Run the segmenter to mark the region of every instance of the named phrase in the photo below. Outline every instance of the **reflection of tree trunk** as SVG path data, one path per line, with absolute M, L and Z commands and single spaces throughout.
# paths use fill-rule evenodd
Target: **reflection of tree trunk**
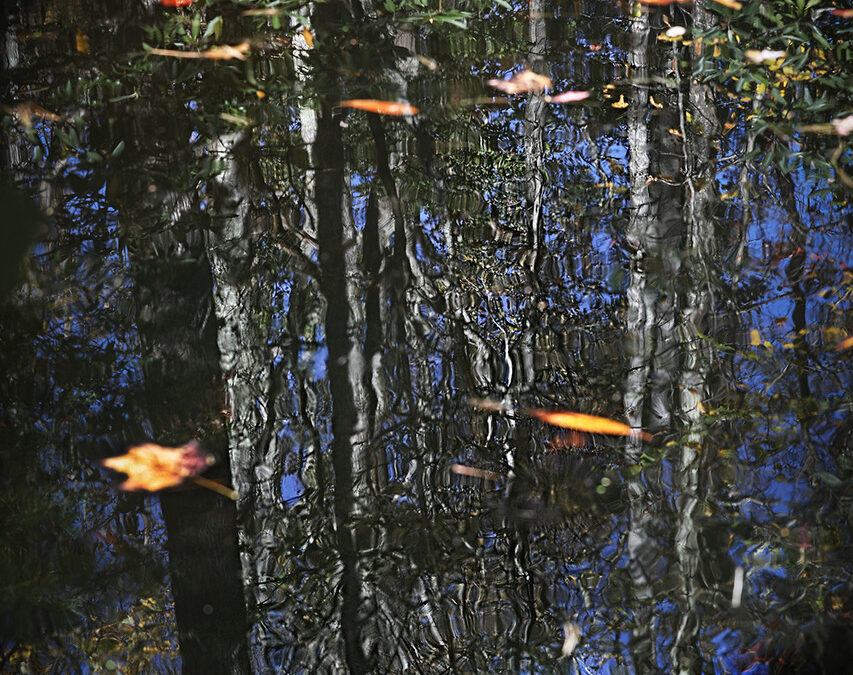
M 544 172 L 543 168 L 544 148 L 544 131 L 547 108 L 547 104 L 541 95 L 531 94 L 528 98 L 524 119 L 524 145 L 526 188 L 526 197 L 530 213 L 528 225 L 528 245 L 531 257 L 527 264 L 530 269 L 535 269 L 539 250 L 542 244 L 542 215 L 544 192 Z M 530 5 L 528 67 L 540 73 L 546 68 L 545 58 L 546 42 L 546 26 L 543 0 L 531 0 Z
M 697 641 L 699 622 L 696 600 L 698 593 L 700 554 L 696 512 L 699 502 L 700 449 L 704 439 L 700 403 L 708 400 L 711 358 L 708 345 L 698 334 L 708 332 L 705 323 L 713 308 L 713 291 L 709 264 L 715 252 L 712 212 L 715 201 L 715 172 L 710 141 L 717 136 L 719 129 L 712 94 L 708 87 L 691 80 L 688 89 L 689 100 L 686 107 L 683 98 L 684 88 L 679 87 L 679 124 L 684 140 L 683 156 L 686 180 L 686 197 L 684 213 L 687 229 L 685 256 L 687 263 L 683 277 L 686 283 L 680 302 L 681 324 L 679 335 L 681 362 L 677 404 L 682 430 L 682 442 L 678 464 L 672 480 L 675 488 L 678 525 L 675 537 L 675 551 L 681 585 L 679 602 L 680 618 L 670 652 L 674 671 L 682 673 L 696 672 L 700 659 Z M 700 7 L 696 7 L 693 14 L 695 28 L 707 27 L 711 17 Z M 687 112 L 693 116 L 693 123 L 688 129 Z
M 635 87 L 633 105 L 629 108 L 628 130 L 631 209 L 627 237 L 629 244 L 636 249 L 632 256 L 630 282 L 626 292 L 628 307 L 626 318 L 627 346 L 630 362 L 624 399 L 627 419 L 632 427 L 643 427 L 644 407 L 653 350 L 654 298 L 647 288 L 648 283 L 643 265 L 645 234 L 653 228 L 654 212 L 649 186 L 649 140 L 645 117 L 648 109 L 648 96 L 644 89 Z M 655 543 L 648 530 L 652 522 L 647 507 L 649 502 L 642 480 L 629 480 L 628 487 L 631 514 L 627 542 L 634 596 L 639 601 L 633 619 L 634 626 L 631 645 L 634 667 L 638 672 L 654 667 L 654 637 L 651 631 L 651 611 L 649 605 L 653 596 L 652 580 L 656 571 L 653 567 L 656 561 Z M 647 13 L 643 13 L 631 21 L 632 46 L 628 57 L 634 78 L 643 78 L 648 76 L 647 58 L 649 25 Z M 630 456 L 638 458 L 643 449 L 638 441 L 630 442 Z
M 367 476 L 368 460 L 365 456 L 366 448 L 361 354 L 355 341 L 351 337 L 353 325 L 358 319 L 360 302 L 358 295 L 355 261 L 354 232 L 349 221 L 349 200 L 345 199 L 342 157 L 343 153 L 338 126 L 328 111 L 318 121 L 316 141 L 311 151 L 312 165 L 315 169 L 315 194 L 321 275 L 320 286 L 326 301 L 325 331 L 328 354 L 326 365 L 332 404 L 332 461 L 335 477 L 335 515 L 336 537 L 342 568 L 341 579 L 342 589 L 341 624 L 348 668 L 353 674 L 370 672 L 371 664 L 366 652 L 362 628 L 366 617 L 366 608 L 358 552 L 357 532 L 353 529 L 353 517 L 366 507 L 364 486 Z
M 210 319 L 210 271 L 198 230 L 176 235 L 181 223 L 172 222 L 170 232 L 159 236 L 162 255 L 143 256 L 142 252 L 134 257 L 137 322 L 145 354 L 144 371 L 152 423 L 161 442 L 182 444 L 198 433 L 197 429 L 215 428 L 221 402 L 215 322 Z M 160 498 L 168 534 L 167 545 L 184 673 L 248 672 L 247 625 L 236 538 L 235 503 L 207 490 L 195 489 L 161 494 Z M 228 458 L 225 452 L 226 440 L 220 431 L 202 440 L 217 456 L 220 464 L 211 471 L 228 481 Z M 159 202 L 148 205 L 156 213 L 165 213 L 163 206 L 177 196 L 165 192 Z
M 627 292 L 627 326 L 630 366 L 625 395 L 626 414 L 632 426 L 656 430 L 669 428 L 672 415 L 673 383 L 678 371 L 678 339 L 676 328 L 677 291 L 675 281 L 680 269 L 679 245 L 683 230 L 680 189 L 670 183 L 681 171 L 678 158 L 681 153 L 668 129 L 678 124 L 669 108 L 655 116 L 650 139 L 647 118 L 650 109 L 647 90 L 639 86 L 634 88 L 628 122 L 631 186 L 631 214 L 627 234 L 628 243 L 633 248 L 630 283 Z M 652 581 L 662 575 L 659 543 L 651 534 L 656 508 L 642 480 L 629 481 L 628 489 L 631 502 L 631 522 L 628 535 L 628 548 L 635 597 L 640 601 L 639 611 L 635 613 L 632 652 L 636 669 L 654 668 L 656 640 L 651 627 Z M 628 55 L 633 77 L 643 82 L 649 75 L 648 56 L 649 18 L 645 13 L 632 20 L 632 49 Z M 636 458 L 642 450 L 639 441 L 630 441 L 628 455 Z
M 221 371 L 224 375 L 227 398 L 229 452 L 234 485 L 239 494 L 238 517 L 243 548 L 243 571 L 252 610 L 264 611 L 272 603 L 275 581 L 277 543 L 271 538 L 268 520 L 280 504 L 283 463 L 275 431 L 277 417 L 274 404 L 280 378 L 268 349 L 265 313 L 269 311 L 269 285 L 256 277 L 251 195 L 259 179 L 251 163 L 248 137 L 242 134 L 233 134 L 211 141 L 209 152 L 223 162 L 224 170 L 211 181 L 213 201 L 211 210 L 212 224 L 208 248 L 215 285 L 214 306 L 217 321 Z M 268 638 L 263 620 L 253 623 L 261 650 L 266 652 Z

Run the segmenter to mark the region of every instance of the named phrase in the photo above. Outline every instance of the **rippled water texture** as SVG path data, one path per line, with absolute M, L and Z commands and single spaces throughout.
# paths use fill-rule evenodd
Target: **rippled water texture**
M 852 462 L 851 383 L 851 142 L 833 122 L 853 113 L 852 21 L 821 0 L 799 9 L 796 1 L 647 5 L 615 1 L 462 3 L 419 0 L 291 2 L 116 0 L 3 2 L 0 308 L 0 670 L 12 673 L 650 673 L 841 673 L 850 663 Z M 176 464 L 144 467 L 170 486 L 157 492 L 121 490 L 125 477 L 100 463 L 144 442 L 178 449 Z M 573 417 L 549 418 L 547 411 L 579 412 L 622 424 Z

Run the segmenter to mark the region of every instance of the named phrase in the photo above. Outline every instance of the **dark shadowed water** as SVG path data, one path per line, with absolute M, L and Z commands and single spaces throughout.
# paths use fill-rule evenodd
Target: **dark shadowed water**
M 478 3 L 401 0 L 316 3 L 199 0 L 181 9 L 146 0 L 2 2 L 0 266 L 0 671 L 12 673 L 802 673 L 844 673 L 851 659 L 853 468 L 851 309 L 851 144 L 829 122 L 852 112 L 851 19 L 830 14 L 830 3 L 750 2 L 743 14 L 714 2 L 656 7 L 605 1 Z M 100 461 L 141 443 L 180 447 L 194 439 L 218 460 L 203 477 L 156 493 L 125 491 Z M 552 78 L 550 93 L 589 91 L 585 100 L 554 104 L 543 91 L 504 93 L 486 84 L 526 68 Z M 539 410 L 579 412 L 620 421 L 634 431 L 610 435 L 548 424 Z M 387 116 L 348 106 L 352 98 L 410 103 L 418 114 Z M 735 58 L 747 47 L 781 49 L 786 60 L 757 63 Z M 663 39 L 672 25 L 688 28 L 683 38 Z

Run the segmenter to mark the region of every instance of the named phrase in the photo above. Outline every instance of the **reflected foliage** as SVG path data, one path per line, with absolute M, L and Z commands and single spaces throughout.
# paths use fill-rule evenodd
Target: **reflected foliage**
M 0 569 L 4 668 L 201 673 L 207 653 L 234 672 L 780 672 L 836 672 L 846 654 L 851 594 L 849 515 L 853 498 L 850 351 L 834 349 L 851 331 L 850 139 L 824 128 L 850 112 L 850 21 L 820 2 L 680 3 L 641 7 L 625 3 L 211 2 L 173 8 L 142 2 L 42 2 L 4 10 L 3 182 L 11 186 L 0 295 L 0 466 L 3 478 Z M 237 491 L 237 503 L 185 486 L 153 496 L 121 494 L 98 463 L 141 442 L 177 445 L 197 437 L 218 461 L 210 478 Z M 587 99 L 551 106 L 533 86 L 499 93 L 487 86 L 523 70 L 556 92 L 589 91 Z M 565 410 L 619 425 L 557 429 L 525 411 Z M 749 61 L 747 49 L 785 51 L 781 60 Z M 562 653 L 567 622 L 580 638 L 568 655 Z

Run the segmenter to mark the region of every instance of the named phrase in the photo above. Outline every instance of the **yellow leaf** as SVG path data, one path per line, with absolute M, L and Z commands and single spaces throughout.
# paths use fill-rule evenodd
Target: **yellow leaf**
M 649 99 L 650 104 L 655 108 L 660 109 L 664 108 L 662 103 L 660 103 L 656 102 L 653 96 L 650 96 Z
M 302 35 L 306 43 L 309 48 L 313 48 L 314 40 L 313 35 L 310 30 L 309 31 L 307 27 L 302 29 Z
M 761 345 L 761 339 L 760 332 L 756 329 L 752 329 L 750 332 L 750 342 L 751 346 L 757 346 Z
M 541 409 L 527 409 L 526 414 L 545 422 L 556 426 L 594 433 L 613 435 L 637 437 L 647 441 L 651 440 L 651 435 L 640 429 L 634 429 L 623 423 L 607 418 L 580 413 L 564 411 L 549 411 Z
M 625 101 L 623 93 L 620 95 L 619 101 L 615 102 L 611 104 L 612 107 L 621 109 L 626 108 L 630 105 Z
M 84 54 L 88 54 L 89 52 L 88 38 L 83 32 L 78 29 L 76 32 L 75 40 L 76 42 L 76 49 L 79 53 Z
M 721 5 L 734 10 L 739 10 L 743 7 L 742 3 L 735 0 L 712 0 Z

